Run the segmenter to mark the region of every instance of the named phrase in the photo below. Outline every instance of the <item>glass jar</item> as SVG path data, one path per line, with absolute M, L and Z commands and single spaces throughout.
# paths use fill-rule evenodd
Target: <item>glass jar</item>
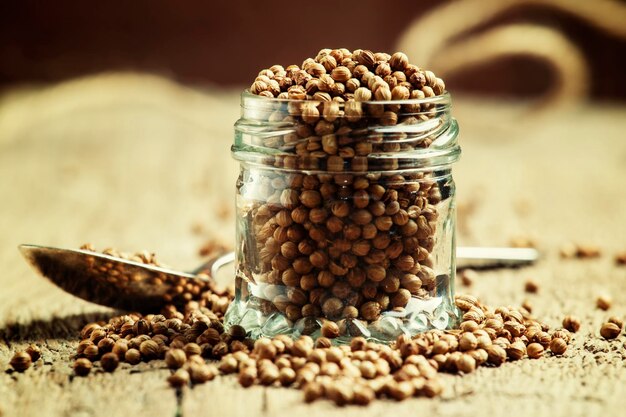
M 391 342 L 401 333 L 413 334 L 430 329 L 445 329 L 457 324 L 458 314 L 454 301 L 455 257 L 455 189 L 450 166 L 460 157 L 457 122 L 450 115 L 451 98 L 448 93 L 425 99 L 381 102 L 301 101 L 266 98 L 243 92 L 241 100 L 241 118 L 236 122 L 233 155 L 240 164 L 237 192 L 236 295 L 226 314 L 226 326 L 241 325 L 255 338 L 280 334 L 336 337 L 335 342 L 343 343 L 358 335 L 380 342 Z

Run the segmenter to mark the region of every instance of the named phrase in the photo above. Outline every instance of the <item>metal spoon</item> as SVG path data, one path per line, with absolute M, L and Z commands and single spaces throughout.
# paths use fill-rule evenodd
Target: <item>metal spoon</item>
M 214 288 L 215 282 L 211 277 L 216 277 L 222 268 L 233 263 L 235 258 L 234 252 L 221 253 L 213 257 L 192 272 L 183 272 L 80 249 L 68 249 L 22 244 L 19 249 L 28 262 L 41 274 L 63 290 L 85 300 L 101 305 L 131 311 L 150 312 L 159 311 L 167 302 L 181 305 L 192 295 Z M 482 248 L 459 247 L 457 251 L 457 260 L 461 262 L 458 268 L 469 267 L 519 266 L 532 263 L 538 259 L 537 250 L 524 248 Z M 203 274 L 198 276 L 199 272 L 205 272 L 209 277 Z M 234 277 L 234 269 L 229 276 Z

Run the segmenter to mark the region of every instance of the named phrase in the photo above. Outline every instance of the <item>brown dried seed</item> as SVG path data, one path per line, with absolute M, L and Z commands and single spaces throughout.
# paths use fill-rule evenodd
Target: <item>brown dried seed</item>
M 375 100 L 380 101 L 389 101 L 392 99 L 392 95 L 388 85 L 380 85 L 379 87 L 375 89 L 374 94 L 374 96 Z
M 268 359 L 273 360 L 276 356 L 277 353 L 276 348 L 269 338 L 261 338 L 256 341 L 254 345 L 254 351 L 258 356 L 259 359 Z
M 539 285 L 536 281 L 532 279 L 528 279 L 525 283 L 525 291 L 529 293 L 537 293 L 539 289 Z
M 507 355 L 505 349 L 498 345 L 494 344 L 486 347 L 485 350 L 488 355 L 488 362 L 496 366 L 499 366 L 506 361 Z
M 606 295 L 600 295 L 596 300 L 596 304 L 597 308 L 598 308 L 605 311 L 609 309 L 610 308 L 612 304 L 612 298 Z
M 460 310 L 464 311 L 468 311 L 471 307 L 476 305 L 477 301 L 476 297 L 474 297 L 470 295 L 462 294 L 464 295 L 457 295 L 455 298 L 455 303 Z
M 463 269 L 459 275 L 461 279 L 461 283 L 465 286 L 471 286 L 478 278 L 478 274 L 475 270 L 471 269 Z
M 84 349 L 83 353 L 85 357 L 92 361 L 93 361 L 97 360 L 99 356 L 99 352 L 98 348 L 95 344 L 91 344 L 87 346 Z
M 177 369 L 182 367 L 185 363 L 187 359 L 187 356 L 184 350 L 180 349 L 169 349 L 165 355 L 165 361 L 167 366 L 171 369 Z
M 521 359 L 525 356 L 527 352 L 527 348 L 525 344 L 521 341 L 517 341 L 510 344 L 506 349 L 507 355 L 509 359 L 513 360 L 517 360 Z
M 184 369 L 178 369 L 176 372 L 168 377 L 167 380 L 170 385 L 175 388 L 180 388 L 187 385 L 189 383 L 190 377 L 189 372 Z
M 422 394 L 430 398 L 437 396 L 441 394 L 443 390 L 443 386 L 439 378 L 434 379 L 430 379 L 425 382 L 422 390 Z
M 111 352 L 109 352 L 104 354 L 100 360 L 101 365 L 103 369 L 107 372 L 113 372 L 117 367 L 119 363 L 119 360 L 117 355 Z
M 247 332 L 244 327 L 243 327 L 239 325 L 232 325 L 228 330 L 228 332 L 233 339 L 236 340 L 241 340 L 245 338 L 247 333 Z
M 229 352 L 229 347 L 227 343 L 225 342 L 218 342 L 212 349 L 211 355 L 216 358 L 220 358 Z
M 360 313 L 362 317 L 366 320 L 371 321 L 376 320 L 380 315 L 381 311 L 381 307 L 379 303 L 374 301 L 370 301 L 365 303 L 361 306 Z
M 595 258 L 600 256 L 601 254 L 600 248 L 594 245 L 588 244 L 578 244 L 576 248 L 576 257 L 584 259 L 591 258 Z
M 533 359 L 537 359 L 542 357 L 544 352 L 544 348 L 542 344 L 538 343 L 532 343 L 527 346 L 527 353 L 529 358 Z
M 338 406 L 342 406 L 348 404 L 352 402 L 353 394 L 353 390 L 351 386 L 346 384 L 342 384 L 338 382 L 335 382 L 326 387 L 326 396 Z
M 319 382 L 309 382 L 304 386 L 303 390 L 304 398 L 305 402 L 310 403 L 320 398 L 324 395 L 324 390 L 322 386 Z
M 116 342 L 115 343 L 112 349 L 112 352 L 117 355 L 119 360 L 124 360 L 126 352 L 128 351 L 128 344 L 127 340 L 123 339 L 121 339 Z
M 565 329 L 561 329 L 554 331 L 552 335 L 552 339 L 556 338 L 560 338 L 564 340 L 568 344 L 571 340 L 571 335 L 569 331 Z
M 621 333 L 621 329 L 614 323 L 607 322 L 602 325 L 600 331 L 600 335 L 607 340 L 614 339 Z
M 387 389 L 389 396 L 390 396 L 397 401 L 402 401 L 413 396 L 415 389 L 414 385 L 409 381 L 404 381 L 396 383 L 394 382 L 390 383 Z
M 456 366 L 459 371 L 465 373 L 469 373 L 473 372 L 476 368 L 476 361 L 471 355 L 467 354 L 462 354 L 456 362 Z
M 150 332 L 151 328 L 150 323 L 144 319 L 141 319 L 134 323 L 134 333 L 137 335 L 147 334 Z
M 288 386 L 292 385 L 295 381 L 296 377 L 296 375 L 295 371 L 291 368 L 287 367 L 284 367 L 280 369 L 278 379 L 281 385 L 284 386 Z
M 81 331 L 80 335 L 81 339 L 89 339 L 91 335 L 91 334 L 95 329 L 99 329 L 102 327 L 96 323 L 90 323 L 86 325 L 85 325 Z
M 331 72 L 331 76 L 335 81 L 344 83 L 350 79 L 352 75 L 350 71 L 347 67 L 343 66 L 336 66 Z
M 41 351 L 38 346 L 32 344 L 27 347 L 26 352 L 31 358 L 32 362 L 36 362 L 41 356 Z
M 529 313 L 531 313 L 533 309 L 531 302 L 527 299 L 526 299 L 522 302 L 521 307 L 524 309 Z
M 352 338 L 350 345 L 351 350 L 352 352 L 364 350 L 367 344 L 367 343 L 366 339 L 360 336 L 359 336 Z
M 478 341 L 475 335 L 474 334 L 469 332 L 464 332 L 459 339 L 458 343 L 460 351 L 466 351 L 476 349 L 477 345 L 478 345 Z
M 556 337 L 558 338 L 553 338 L 549 346 L 550 350 L 556 355 L 562 355 L 567 349 L 567 343 L 563 339 Z
M 138 364 L 141 360 L 141 354 L 138 349 L 131 348 L 126 352 L 124 356 L 127 363 L 134 365 L 134 364 Z
M 190 366 L 188 371 L 190 376 L 191 381 L 196 384 L 200 384 L 214 379 L 217 373 L 217 371 L 214 366 L 210 365 L 202 364 L 194 364 Z
M 354 389 L 354 393 L 353 400 L 354 404 L 364 406 L 369 404 L 375 399 L 376 395 L 373 389 L 368 386 L 364 385 L 356 385 Z
M 74 372 L 77 376 L 85 376 L 89 374 L 91 370 L 92 366 L 92 362 L 85 358 L 79 358 L 74 362 L 73 366 Z
M 263 385 L 270 385 L 274 383 L 279 377 L 279 369 L 275 365 L 271 363 L 259 369 L 259 382 Z
M 406 68 L 409 64 L 409 61 L 407 55 L 401 52 L 397 52 L 393 54 L 389 60 L 389 64 L 393 70 L 398 70 L 402 71 L 406 69 Z
M 242 387 L 246 388 L 251 386 L 255 382 L 257 375 L 257 371 L 255 367 L 246 367 L 239 372 L 238 381 Z
M 196 343 L 190 342 L 192 343 L 187 343 L 183 348 L 183 350 L 187 356 L 188 357 L 190 357 L 194 355 L 200 355 L 202 352 L 202 350 L 198 344 Z
M 321 328 L 322 337 L 323 336 L 330 339 L 338 337 L 340 332 L 337 323 L 336 323 L 332 321 L 328 320 L 323 323 L 323 324 Z
M 564 328 L 571 332 L 576 333 L 580 328 L 581 324 L 580 320 L 576 317 L 571 315 L 567 315 L 563 320 L 562 324 Z
M 103 354 L 109 352 L 111 352 L 114 345 L 115 345 L 115 341 L 111 338 L 107 337 L 103 337 L 97 344 L 100 353 Z
M 227 355 L 222 358 L 218 366 L 219 369 L 222 373 L 227 374 L 233 373 L 237 371 L 238 365 L 237 359 L 231 355 Z
M 624 322 L 621 318 L 616 316 L 611 316 L 607 321 L 607 322 L 615 324 L 620 328 L 620 331 L 624 326 Z
M 161 351 L 159 345 L 155 341 L 151 340 L 146 340 L 140 344 L 139 350 L 143 358 L 148 361 L 159 357 Z
M 20 351 L 15 353 L 11 359 L 10 364 L 13 369 L 19 372 L 23 372 L 31 366 L 32 362 L 32 358 L 28 353 L 24 351 Z

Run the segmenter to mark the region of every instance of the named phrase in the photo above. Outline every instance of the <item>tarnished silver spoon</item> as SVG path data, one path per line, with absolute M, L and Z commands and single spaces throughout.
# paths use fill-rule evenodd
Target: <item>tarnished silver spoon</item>
M 149 312 L 159 311 L 162 306 L 168 303 L 182 305 L 191 296 L 196 295 L 203 291 L 214 288 L 216 282 L 212 279 L 222 267 L 234 263 L 234 252 L 220 253 L 210 259 L 197 268 L 189 272 L 184 272 L 82 249 L 69 249 L 22 244 L 19 249 L 28 262 L 42 275 L 66 292 L 88 301 L 101 305 L 130 311 Z
M 182 305 L 191 297 L 216 286 L 212 277 L 216 277 L 222 268 L 233 264 L 235 257 L 233 252 L 219 253 L 191 272 L 183 272 L 81 249 L 69 249 L 22 244 L 19 249 L 29 263 L 46 278 L 65 291 L 85 300 L 101 305 L 130 311 L 155 312 L 168 303 Z M 521 266 L 532 263 L 538 259 L 537 250 L 525 248 L 457 247 L 458 268 L 467 267 Z M 234 277 L 234 268 L 229 276 Z

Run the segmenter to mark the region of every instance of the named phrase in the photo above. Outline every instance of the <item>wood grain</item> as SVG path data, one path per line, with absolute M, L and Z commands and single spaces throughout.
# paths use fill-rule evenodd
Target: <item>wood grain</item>
M 21 258 L 15 246 L 26 242 L 72 247 L 90 241 L 100 248 L 112 246 L 129 251 L 148 248 L 173 267 L 189 269 L 201 260 L 196 253 L 202 241 L 212 237 L 232 242 L 234 217 L 231 210 L 237 169 L 229 154 L 233 123 L 239 114 L 237 92 L 204 92 L 185 88 L 156 77 L 116 74 L 77 80 L 53 87 L 7 92 L 0 96 L 0 370 L 6 370 L 12 353 L 34 342 L 42 347 L 43 359 L 25 373 L 0 372 L 0 416 L 65 415 L 233 416 L 318 414 L 330 415 L 414 415 L 465 416 L 511 414 L 562 416 L 617 415 L 626 405 L 625 335 L 611 342 L 598 338 L 599 325 L 610 315 L 626 315 L 626 268 L 614 266 L 612 255 L 626 248 L 626 195 L 623 190 L 626 177 L 625 108 L 592 105 L 566 113 L 516 115 L 517 107 L 458 98 L 455 112 L 462 127 L 463 157 L 455 171 L 463 227 L 459 240 L 461 244 L 504 245 L 514 236 L 533 236 L 544 256 L 533 268 L 483 272 L 471 288 L 459 287 L 457 291 L 474 293 L 490 304 L 517 305 L 529 298 L 537 315 L 557 327 L 565 314 L 577 314 L 584 323 L 565 356 L 521 361 L 495 369 L 483 368 L 468 376 L 446 376 L 446 390 L 442 399 L 417 399 L 399 403 L 380 401 L 365 409 L 357 407 L 337 408 L 329 403 L 303 404 L 299 391 L 276 388 L 241 389 L 233 378 L 223 376 L 205 385 L 175 393 L 164 381 L 169 371 L 158 361 L 132 368 L 125 365 L 113 374 L 95 373 L 86 378 L 72 378 L 71 357 L 80 327 L 90 320 L 105 319 L 116 312 L 75 299 L 38 277 Z M 560 260 L 558 245 L 570 241 L 598 243 L 604 251 L 600 260 Z M 595 309 L 595 297 L 601 293 L 611 294 L 615 302 L 609 313 Z M 524 280 L 531 277 L 541 283 L 538 295 L 523 293 Z M 195 225 L 202 225 L 200 234 L 191 232 Z

